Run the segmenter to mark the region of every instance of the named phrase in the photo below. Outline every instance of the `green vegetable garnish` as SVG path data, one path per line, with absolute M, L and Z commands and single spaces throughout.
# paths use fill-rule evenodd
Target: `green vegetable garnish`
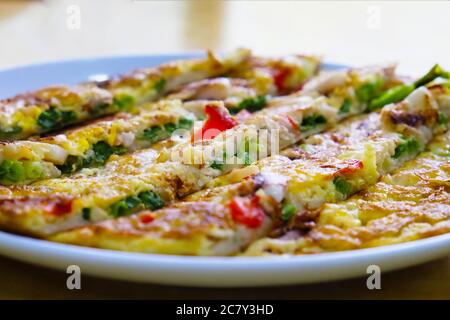
M 348 196 L 352 191 L 352 184 L 347 181 L 343 178 L 338 176 L 334 178 L 333 183 L 335 187 L 336 190 L 344 196 Z
M 349 99 L 345 99 L 342 104 L 339 110 L 339 114 L 345 114 L 349 112 L 351 107 L 351 101 Z
M 4 129 L 0 128 L 0 138 L 5 138 L 12 137 L 17 134 L 21 132 L 22 132 L 22 128 L 20 126 L 16 125 Z
M 307 131 L 313 129 L 319 125 L 324 124 L 328 121 L 326 119 L 323 115 L 313 114 L 315 115 L 308 116 L 304 118 L 300 126 L 300 130 L 303 131 Z
M 23 163 L 19 161 L 13 160 L 4 160 L 0 165 L 0 179 L 1 179 L 8 182 L 17 182 L 24 181 L 26 177 L 26 175 Z
M 128 215 L 132 213 L 134 209 L 138 207 L 141 203 L 140 199 L 139 198 L 134 196 L 130 196 L 125 199 L 118 201 L 112 205 L 111 204 L 110 211 L 112 216 L 115 217 L 119 217 Z
M 145 209 L 143 208 L 154 210 L 162 208 L 164 206 L 164 202 L 161 197 L 152 191 L 144 191 L 135 196 L 130 196 L 122 200 L 116 202 L 110 206 L 110 212 L 113 217 L 117 217 L 129 215 L 139 209 Z
M 45 129 L 51 129 L 57 126 L 57 125 L 61 118 L 61 116 L 58 110 L 54 108 L 49 108 L 49 109 L 42 112 L 39 116 L 37 121 L 38 125 Z
M 194 123 L 194 121 L 190 119 L 184 118 L 180 118 L 178 122 L 178 128 L 181 129 L 190 130 L 192 127 Z
M 107 143 L 103 141 L 102 141 L 95 143 L 92 147 L 93 153 L 94 153 L 92 157 L 90 159 L 90 164 L 101 164 L 105 163 L 114 152 L 115 151 L 114 147 L 112 147 Z
M 443 125 L 447 124 L 449 120 L 447 116 L 444 113 L 440 112 L 439 111 L 438 118 L 438 123 Z
M 355 92 L 357 97 L 359 101 L 364 102 L 368 102 L 380 94 L 384 85 L 384 81 L 382 78 L 378 77 L 373 81 L 371 82 L 367 82 L 358 87 Z
M 168 123 L 164 125 L 164 129 L 169 135 L 173 133 L 177 128 L 177 125 L 173 123 Z
M 159 195 L 158 195 L 152 191 L 145 191 L 140 193 L 139 193 L 138 197 L 141 201 L 145 208 L 153 210 L 159 209 L 163 207 L 164 206 L 164 202 Z
M 101 166 L 108 160 L 111 155 L 116 154 L 120 155 L 126 153 L 127 149 L 121 146 L 110 146 L 107 142 L 102 141 L 95 143 L 92 147 L 92 154 L 88 157 L 84 158 L 70 155 L 66 160 L 63 165 L 58 165 L 57 167 L 61 172 L 65 174 L 77 171 L 77 170 L 88 167 Z
M 32 179 L 33 180 L 38 178 L 42 176 L 43 174 L 43 170 L 42 165 L 38 162 L 25 162 L 24 164 L 25 174 L 28 179 Z
M 156 82 L 154 86 L 154 87 L 157 92 L 157 93 L 161 94 L 163 92 L 166 85 L 166 79 L 162 78 Z
M 91 208 L 83 208 L 82 211 L 82 218 L 87 221 L 90 221 L 91 217 Z
M 219 162 L 220 161 L 214 160 L 210 166 L 211 168 L 222 171 L 224 168 L 224 164 Z
M 249 111 L 250 112 L 255 112 L 261 110 L 267 103 L 267 98 L 264 96 L 258 96 L 254 98 L 246 98 L 241 101 L 238 105 L 237 107 L 233 108 L 230 110 L 231 114 L 235 114 L 244 109 Z
M 419 151 L 420 147 L 420 143 L 418 141 L 415 137 L 411 137 L 406 139 L 396 147 L 394 156 L 392 157 L 396 159 L 401 157 L 411 155 Z
M 429 83 L 435 79 L 439 77 L 445 78 L 449 79 L 449 73 L 445 71 L 437 64 L 435 64 L 426 74 L 414 82 L 414 87 L 417 88 L 421 86 L 423 86 Z
M 159 126 L 153 126 L 149 128 L 144 130 L 143 134 L 138 138 L 148 140 L 152 143 L 155 143 L 162 140 L 169 138 L 173 132 L 179 129 L 189 130 L 193 124 L 193 120 L 188 119 L 184 118 L 180 118 L 177 124 L 171 123 L 166 123 L 163 127 Z
M 72 123 L 76 121 L 76 116 L 75 112 L 71 111 L 63 111 L 59 110 L 54 107 L 50 107 L 50 108 L 42 112 L 39 116 L 37 120 L 37 124 L 42 128 L 47 130 L 51 130 L 60 128 L 68 124 Z
M 402 86 L 397 86 L 390 89 L 385 92 L 378 97 L 372 100 L 368 107 L 368 111 L 372 111 L 380 108 L 388 104 L 400 101 L 407 97 L 415 88 L 413 85 L 400 85 Z
M 120 96 L 114 97 L 113 102 L 114 106 L 115 104 L 119 110 L 121 110 L 125 111 L 130 109 L 135 103 L 135 99 L 133 96 L 129 95 L 122 95 Z
M 67 174 L 78 170 L 79 169 L 83 168 L 83 159 L 84 158 L 71 155 L 69 155 L 63 165 L 57 165 L 57 167 L 63 174 Z
M 449 73 L 443 70 L 440 66 L 436 64 L 423 76 L 417 80 L 412 84 L 406 84 L 397 86 L 390 89 L 381 94 L 373 99 L 369 104 L 368 111 L 372 111 L 380 108 L 388 104 L 398 102 L 404 99 L 417 88 L 425 85 L 432 81 L 438 77 L 449 78 Z
M 96 104 L 92 110 L 93 113 L 96 114 L 100 113 L 109 107 L 110 105 L 106 103 L 98 103 L 100 104 Z
M 143 133 L 139 138 L 142 139 L 148 140 L 152 143 L 154 143 L 164 139 L 168 137 L 167 133 L 162 127 L 158 126 L 154 126 L 147 129 L 145 129 Z
M 297 211 L 297 207 L 295 205 L 291 204 L 287 204 L 282 207 L 281 218 L 283 221 L 287 221 L 293 216 L 294 216 Z

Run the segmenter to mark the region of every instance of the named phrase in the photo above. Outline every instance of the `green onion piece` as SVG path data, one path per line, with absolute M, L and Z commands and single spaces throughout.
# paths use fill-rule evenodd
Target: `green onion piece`
M 214 160 L 210 166 L 211 168 L 222 171 L 224 168 L 224 164 L 216 160 Z
M 100 104 L 96 104 L 93 108 L 92 111 L 94 114 L 98 114 L 101 113 L 110 106 L 108 103 L 98 103 Z
M 94 153 L 93 158 L 93 162 L 100 164 L 101 164 L 105 163 L 108 159 L 114 152 L 113 147 L 112 147 L 107 143 L 103 141 L 102 141 L 95 143 L 92 147 L 92 149 Z
M 426 74 L 414 82 L 414 87 L 417 88 L 425 85 L 437 78 L 439 77 L 448 78 L 448 72 L 446 72 L 437 64 L 435 64 Z
M 110 210 L 112 216 L 115 217 L 119 217 L 128 215 L 132 213 L 134 208 L 135 209 L 141 204 L 141 200 L 137 197 L 131 196 L 125 199 L 118 201 L 111 205 Z
M 92 149 L 94 154 L 91 159 L 87 159 L 86 165 L 101 165 L 105 163 L 109 158 L 112 154 L 122 154 L 126 153 L 127 149 L 125 147 L 121 146 L 111 146 L 107 143 L 103 141 L 102 141 L 95 143 L 92 147 Z
M 439 112 L 438 117 L 438 123 L 443 125 L 447 124 L 449 120 L 447 116 L 442 112 Z
M 371 101 L 368 107 L 368 111 L 373 111 L 382 107 L 388 104 L 397 102 L 402 100 L 406 98 L 410 93 L 414 91 L 415 87 L 412 85 L 402 85 L 391 88 L 376 98 Z
M 145 130 L 139 138 L 143 140 L 149 140 L 152 144 L 170 137 L 171 134 L 178 129 L 183 129 L 188 130 L 193 126 L 194 121 L 189 119 L 184 118 L 180 118 L 177 124 L 171 123 L 167 123 L 162 126 L 164 127 L 158 126 L 153 126 Z
M 162 208 L 165 204 L 161 197 L 152 191 L 143 191 L 138 194 L 138 196 L 130 196 L 122 200 L 116 202 L 110 206 L 110 212 L 113 217 L 119 217 L 128 215 L 134 212 L 139 208 L 145 208 L 149 209 L 154 210 Z
M 394 156 L 392 157 L 396 159 L 401 157 L 411 155 L 419 151 L 420 147 L 420 143 L 418 141 L 415 137 L 411 137 L 406 139 L 396 147 Z
M 164 125 L 164 129 L 168 134 L 168 135 L 172 134 L 177 128 L 177 125 L 173 123 L 167 123 Z
M 52 129 L 56 127 L 61 119 L 61 115 L 59 111 L 55 108 L 51 107 L 40 114 L 37 120 L 38 125 L 44 129 Z
M 31 179 L 33 180 L 39 178 L 43 175 L 43 168 L 40 162 L 31 162 L 25 162 L 24 164 L 25 174 L 27 178 L 27 179 Z
M 139 193 L 138 197 L 143 204 L 145 208 L 153 210 L 159 209 L 163 207 L 165 203 L 164 202 L 159 195 L 152 191 L 146 191 Z
M 84 158 L 71 155 L 69 155 L 63 165 L 57 165 L 57 168 L 64 174 L 66 174 L 74 172 L 83 167 L 83 159 Z
M 123 95 L 115 97 L 114 96 L 113 103 L 119 110 L 123 110 L 124 111 L 128 110 L 135 104 L 135 100 L 133 96 L 129 95 Z
M 61 126 L 66 125 L 72 123 L 76 121 L 76 115 L 74 111 L 61 111 Z
M 23 165 L 21 162 L 12 160 L 10 165 L 8 171 L 5 176 L 5 179 L 8 180 L 12 182 L 17 182 L 25 180 L 25 170 Z
M 14 126 L 2 129 L 1 127 L 0 130 L 0 138 L 7 138 L 15 135 L 21 132 L 22 132 L 23 129 L 19 126 L 18 125 L 14 125 Z
M 124 154 L 129 150 L 126 147 L 122 146 L 116 146 L 112 147 L 113 154 L 120 155 Z
M 129 214 L 129 208 L 125 200 L 121 200 L 113 204 L 110 208 L 110 212 L 113 217 L 117 217 L 124 216 L 128 214 Z
M 336 191 L 337 191 L 346 197 L 347 196 L 352 192 L 352 184 L 347 181 L 343 178 L 339 176 L 334 178 L 333 183 L 335 187 Z
M 159 126 L 154 126 L 147 129 L 145 129 L 141 136 L 140 135 L 139 139 L 148 140 L 152 143 L 155 143 L 168 137 L 167 133 L 164 129 Z
M 244 109 L 249 111 L 250 112 L 255 112 L 261 110 L 267 103 L 267 98 L 264 96 L 258 96 L 254 98 L 246 98 L 241 101 L 236 108 L 231 109 L 230 111 L 233 115 Z
M 342 104 L 339 110 L 339 114 L 345 114 L 349 112 L 351 107 L 351 101 L 349 99 L 345 99 Z
M 61 111 L 53 107 L 51 107 L 43 112 L 42 111 L 37 120 L 37 124 L 42 128 L 47 130 L 51 130 L 59 128 L 76 121 L 76 115 L 74 111 Z
M 82 218 L 87 221 L 90 221 L 91 219 L 91 208 L 83 208 L 82 211 Z
M 0 163 L 0 179 L 3 179 L 8 172 L 11 165 L 11 160 L 4 160 L 4 161 Z
M 65 163 L 61 165 L 57 165 L 57 168 L 64 174 L 71 173 L 83 168 L 94 166 L 101 166 L 108 160 L 111 155 L 116 154 L 120 155 L 125 153 L 129 150 L 125 147 L 121 146 L 111 146 L 107 143 L 103 141 L 100 141 L 92 145 L 92 155 L 86 158 L 71 155 L 67 157 Z
M 313 129 L 319 125 L 324 124 L 328 121 L 326 119 L 323 115 L 313 114 L 315 115 L 308 116 L 303 119 L 301 124 L 300 126 L 300 130 L 303 131 L 307 131 Z
M 161 94 L 164 90 L 167 82 L 166 79 L 162 78 L 156 82 L 154 86 L 155 89 L 158 94 Z
M 449 78 L 449 73 L 443 70 L 440 66 L 436 64 L 423 76 L 417 80 L 412 84 L 407 84 L 401 85 L 391 88 L 372 100 L 369 105 L 368 111 L 372 111 L 380 108 L 388 104 L 398 102 L 404 99 L 415 89 L 425 85 L 429 83 L 438 77 Z
M 282 207 L 281 218 L 283 221 L 287 221 L 293 216 L 294 216 L 297 211 L 297 207 L 295 205 L 291 204 L 287 204 Z
M 194 123 L 194 121 L 190 119 L 184 118 L 180 118 L 178 122 L 177 127 L 180 129 L 190 130 L 192 127 Z
M 363 83 L 361 86 L 356 89 L 355 93 L 359 101 L 364 102 L 368 102 L 380 94 L 382 89 L 384 85 L 384 80 L 381 78 L 377 77 L 374 81 L 370 82 Z

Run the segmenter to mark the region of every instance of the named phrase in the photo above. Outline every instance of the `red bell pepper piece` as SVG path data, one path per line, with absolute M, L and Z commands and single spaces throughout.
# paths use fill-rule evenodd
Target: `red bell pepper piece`
M 250 228 L 257 228 L 261 226 L 265 218 L 265 214 L 262 208 L 259 203 L 259 199 L 256 195 L 251 197 L 236 197 L 230 202 L 229 206 L 233 220 L 238 223 L 243 224 Z
M 196 132 L 192 137 L 192 142 L 206 138 L 207 139 L 211 139 L 218 135 L 221 132 L 231 128 L 237 125 L 238 123 L 227 111 L 225 108 L 220 108 L 213 105 L 206 105 L 204 110 L 208 117 L 203 126 L 200 132 Z

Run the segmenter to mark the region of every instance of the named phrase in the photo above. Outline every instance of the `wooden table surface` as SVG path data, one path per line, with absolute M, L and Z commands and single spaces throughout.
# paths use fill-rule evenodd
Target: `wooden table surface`
M 323 55 L 326 60 L 341 63 L 359 65 L 389 61 L 397 61 L 401 72 L 417 75 L 424 72 L 436 61 L 450 69 L 450 1 L 420 1 L 382 2 L 360 1 L 336 2 L 280 1 L 225 1 L 203 0 L 169 1 L 141 0 L 70 0 L 36 1 L 0 0 L 0 68 L 59 59 L 123 54 L 176 52 L 208 48 L 224 50 L 246 45 L 261 54 L 280 54 L 294 52 L 316 53 Z M 282 287 L 238 289 L 198 289 L 138 284 L 83 277 L 81 291 L 69 291 L 65 286 L 66 274 L 21 263 L 5 258 L 0 258 L 0 299 L 87 298 L 359 298 L 450 298 L 450 256 L 427 264 L 382 275 L 382 290 L 371 291 L 366 288 L 365 279 L 359 279 L 313 285 Z

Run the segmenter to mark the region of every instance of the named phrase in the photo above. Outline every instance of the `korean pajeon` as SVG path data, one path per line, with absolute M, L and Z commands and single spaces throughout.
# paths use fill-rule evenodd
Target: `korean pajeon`
M 68 86 L 53 86 L 0 101 L 0 229 L 57 242 L 115 250 L 149 253 L 212 256 L 247 255 L 251 256 L 308 254 L 357 249 L 405 242 L 450 232 L 449 162 L 450 156 L 450 96 L 449 73 L 437 64 L 417 80 L 397 75 L 392 64 L 329 71 L 321 69 L 320 59 L 313 55 L 257 56 L 246 48 L 222 55 L 210 52 L 203 58 L 172 62 L 111 77 L 105 81 Z

